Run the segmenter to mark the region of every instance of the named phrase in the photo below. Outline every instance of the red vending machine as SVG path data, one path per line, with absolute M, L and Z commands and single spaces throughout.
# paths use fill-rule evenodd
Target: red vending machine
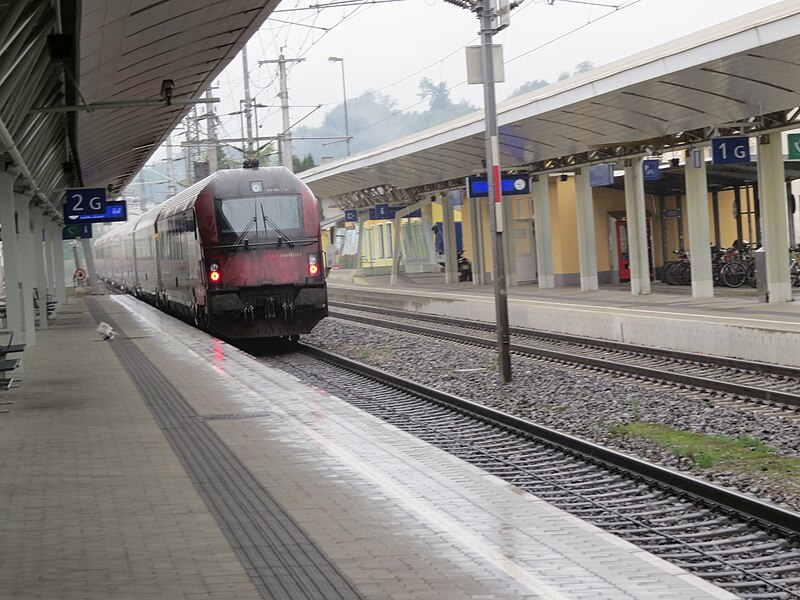
M 616 221 L 617 252 L 618 256 L 619 272 L 620 281 L 630 281 L 631 275 L 630 268 L 629 245 L 627 226 L 627 220 L 624 219 Z M 651 233 L 651 218 L 646 218 L 648 251 L 650 271 L 650 277 L 654 279 L 654 268 Z

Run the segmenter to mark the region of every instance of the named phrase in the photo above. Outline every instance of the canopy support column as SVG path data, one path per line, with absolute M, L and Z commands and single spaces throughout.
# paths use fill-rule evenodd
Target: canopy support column
M 535 176 L 532 183 L 533 191 L 535 240 L 536 247 L 538 288 L 543 289 L 555 288 L 555 280 L 553 268 L 549 183 L 548 174 Z
M 762 237 L 766 255 L 766 273 L 769 302 L 792 302 L 792 294 L 787 254 L 789 243 L 789 216 L 786 198 L 785 177 L 782 148 L 782 139 L 779 133 L 760 136 L 758 140 L 758 176 L 760 196 Z
M 710 226 L 706 166 L 702 149 L 692 149 L 687 152 L 685 171 L 686 195 L 686 207 L 688 215 L 689 241 L 691 262 L 692 296 L 696 298 L 714 297 L 713 277 L 710 248 Z
M 624 183 L 629 255 L 631 276 L 630 281 L 632 295 L 647 295 L 651 293 L 649 257 L 645 209 L 643 170 L 643 158 L 639 157 L 627 161 L 624 172 Z
M 15 210 L 15 195 L 13 189 L 15 177 L 8 173 L 0 172 L 0 225 L 2 229 L 2 243 L 4 267 L 5 298 L 6 304 L 6 329 L 20 336 L 23 332 L 23 312 L 21 296 L 19 256 L 20 257 Z
M 579 258 L 581 291 L 594 291 L 599 289 L 597 269 L 594 210 L 592 190 L 589 179 L 589 168 L 585 167 L 577 170 L 575 178 L 576 202 Z

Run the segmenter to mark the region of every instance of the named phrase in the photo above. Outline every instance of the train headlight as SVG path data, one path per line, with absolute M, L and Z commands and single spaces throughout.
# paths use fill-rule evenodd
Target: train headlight
M 213 283 L 219 283 L 221 280 L 221 273 L 218 262 L 212 262 L 209 267 L 209 280 Z
M 310 276 L 314 277 L 318 276 L 320 272 L 320 268 L 317 262 L 317 257 L 312 255 L 308 257 L 309 262 L 308 263 L 308 272 Z

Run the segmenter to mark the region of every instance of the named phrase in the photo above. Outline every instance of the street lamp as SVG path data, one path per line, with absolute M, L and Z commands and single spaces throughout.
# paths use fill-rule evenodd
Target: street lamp
M 331 62 L 337 62 L 341 63 L 342 78 L 343 98 L 345 125 L 345 133 L 347 148 L 347 156 L 350 156 L 350 141 L 348 117 L 347 106 L 347 98 L 345 82 L 344 59 L 340 57 L 330 57 L 327 59 Z

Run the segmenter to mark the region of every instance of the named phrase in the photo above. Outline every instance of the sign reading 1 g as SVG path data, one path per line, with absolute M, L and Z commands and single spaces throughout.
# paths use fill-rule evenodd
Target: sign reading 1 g
M 747 163 L 751 162 L 749 138 L 745 136 L 739 137 L 728 137 L 712 139 L 712 148 L 713 164 Z
M 77 188 L 66 190 L 66 197 L 64 205 L 64 219 L 69 220 L 76 221 L 85 215 L 105 214 L 106 210 L 106 190 L 103 188 Z

